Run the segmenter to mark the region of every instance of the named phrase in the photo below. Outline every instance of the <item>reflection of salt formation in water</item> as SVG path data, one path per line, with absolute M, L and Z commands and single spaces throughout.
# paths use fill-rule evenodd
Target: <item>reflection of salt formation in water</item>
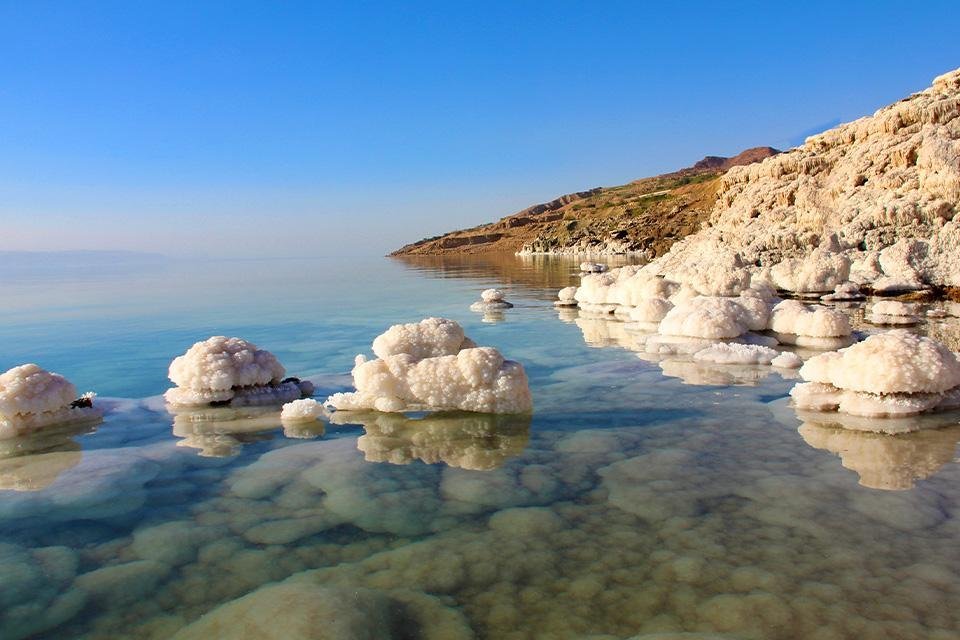
M 82 458 L 81 447 L 73 438 L 81 434 L 93 432 L 97 424 L 88 422 L 52 426 L 37 432 L 0 441 L 0 490 L 29 491 L 41 490 L 52 484 L 61 473 L 77 465 Z
M 901 329 L 871 336 L 862 342 L 842 350 L 818 355 L 806 362 L 799 372 L 806 382 L 795 386 L 791 393 L 797 408 L 826 411 L 835 410 L 856 416 L 875 417 L 907 416 L 928 411 L 941 411 L 960 407 L 960 362 L 953 353 L 937 342 Z
M 503 466 L 507 459 L 520 455 L 528 443 L 531 418 L 530 414 L 507 414 L 435 413 L 416 419 L 400 414 L 334 412 L 332 422 L 339 424 L 362 424 L 366 433 L 357 440 L 357 448 L 364 453 L 367 461 L 406 465 L 417 459 L 428 464 L 443 463 L 451 467 L 473 470 L 488 470 Z
M 484 311 L 480 322 L 491 324 L 495 324 L 503 322 L 506 320 L 506 316 L 502 310 L 496 309 Z
M 493 347 L 476 347 L 474 342 L 465 336 L 461 325 L 448 319 L 429 318 L 417 323 L 394 325 L 374 340 L 372 349 L 377 358 L 369 362 L 362 354 L 357 356 L 352 373 L 357 392 L 333 394 L 325 403 L 339 410 L 374 410 L 390 412 L 425 410 L 458 410 L 488 413 L 527 413 L 533 408 L 526 374 L 521 364 L 507 360 Z
M 284 379 L 285 369 L 273 354 L 243 339 L 215 336 L 203 341 L 195 343 L 186 353 L 174 359 L 169 367 L 169 378 L 178 386 L 167 391 L 164 396 L 168 403 L 175 406 L 229 405 L 234 407 L 245 406 L 278 405 L 313 394 L 313 384 L 292 377 Z
M 174 414 L 173 435 L 183 439 L 177 442 L 177 446 L 200 449 L 199 455 L 206 457 L 227 457 L 237 455 L 245 444 L 273 439 L 274 432 L 281 424 L 280 416 L 274 407 L 209 407 L 201 409 L 168 409 Z M 323 423 L 315 419 L 311 421 L 288 421 L 283 423 L 283 433 L 287 438 L 314 438 L 323 436 L 325 432 Z
M 916 309 L 915 305 L 893 300 L 884 300 L 872 304 L 865 318 L 868 323 L 879 325 L 911 325 L 916 324 L 920 321 L 916 314 Z
M 501 290 L 492 288 L 482 291 L 481 296 L 481 300 L 473 303 L 470 307 L 470 311 L 481 312 L 502 311 L 503 309 L 512 308 L 513 304 L 504 300 L 504 294 Z
M 88 393 L 78 399 L 75 386 L 59 374 L 47 372 L 36 364 L 25 364 L 11 369 L 0 375 L 0 440 L 12 438 L 51 426 L 82 423 L 99 422 L 103 413 L 92 405 L 94 394 Z
M 640 359 L 658 364 L 664 376 L 676 378 L 687 385 L 735 386 L 754 386 L 774 371 L 769 366 L 729 363 L 718 363 L 705 360 L 696 360 L 684 355 L 664 355 L 641 352 L 637 354 Z
M 924 479 L 934 474 L 944 465 L 953 460 L 957 444 L 960 439 L 960 425 L 949 428 L 930 429 L 930 425 L 918 425 L 909 430 L 913 433 L 895 435 L 849 430 L 845 424 L 806 422 L 799 427 L 799 433 L 810 446 L 831 452 L 839 456 L 844 467 L 856 472 L 860 478 L 860 484 L 871 488 L 889 490 L 903 490 L 912 488 L 916 480 Z M 914 418 L 915 422 L 925 418 Z

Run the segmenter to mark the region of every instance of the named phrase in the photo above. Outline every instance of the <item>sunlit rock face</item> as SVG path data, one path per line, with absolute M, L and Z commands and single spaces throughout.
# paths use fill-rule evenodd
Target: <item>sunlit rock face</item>
M 806 443 L 815 448 L 829 451 L 839 456 L 844 467 L 857 473 L 861 485 L 875 489 L 890 490 L 907 490 L 913 488 L 916 482 L 932 475 L 954 459 L 957 444 L 960 439 L 960 426 L 930 429 L 921 424 L 916 424 L 907 432 L 896 435 L 844 428 L 844 423 L 819 422 L 806 422 L 799 427 L 799 432 Z
M 174 359 L 169 367 L 169 379 L 178 386 L 167 391 L 164 397 L 172 406 L 200 406 L 214 404 L 228 404 L 232 406 L 249 406 L 278 405 L 313 394 L 312 384 L 295 378 L 284 379 L 285 369 L 273 354 L 241 338 L 215 336 L 203 341 L 195 343 L 186 353 Z
M 437 413 L 414 419 L 399 414 L 336 412 L 332 416 L 334 422 L 340 424 L 362 424 L 365 432 L 357 441 L 357 448 L 363 452 L 367 461 L 405 465 L 418 460 L 428 464 L 441 463 L 453 467 L 474 470 L 487 470 L 501 467 L 508 459 L 518 456 L 528 444 L 531 419 L 530 414 L 509 414 Z
M 871 336 L 862 342 L 842 350 L 822 354 L 808 360 L 799 371 L 805 381 L 790 392 L 798 408 L 826 411 L 835 409 L 848 414 L 867 417 L 902 417 L 934 410 L 948 410 L 960 405 L 960 362 L 955 354 L 938 342 L 903 330 L 896 330 Z
M 0 375 L 0 440 L 12 438 L 51 426 L 98 422 L 102 416 L 102 412 L 93 406 L 93 394 L 86 394 L 78 399 L 75 386 L 61 375 L 49 372 L 34 364 L 25 364 L 11 369 Z
M 418 323 L 394 326 L 374 340 L 373 351 L 379 357 L 370 361 L 358 354 L 352 374 L 357 392 L 333 394 L 325 403 L 338 410 L 373 410 L 391 412 L 426 410 L 457 410 L 487 413 L 529 413 L 532 409 L 532 400 L 526 375 L 522 365 L 505 359 L 495 348 L 476 347 L 456 322 L 439 318 L 429 318 Z
M 936 78 L 931 87 L 865 117 L 807 139 L 802 146 L 751 165 L 731 168 L 723 177 L 716 206 L 707 227 L 675 244 L 667 255 L 657 260 L 664 274 L 680 271 L 690 263 L 707 272 L 714 262 L 725 264 L 723 256 L 733 250 L 744 264 L 772 269 L 771 276 L 778 287 L 799 292 L 828 292 L 845 280 L 850 269 L 861 286 L 883 278 L 905 283 L 960 286 L 960 221 L 956 216 L 960 190 L 960 69 Z

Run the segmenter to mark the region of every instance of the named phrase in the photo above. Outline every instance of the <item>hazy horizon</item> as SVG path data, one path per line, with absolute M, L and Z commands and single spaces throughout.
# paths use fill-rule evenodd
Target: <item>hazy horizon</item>
M 681 8 L 563 3 L 544 8 L 499 4 L 479 6 L 424 3 L 403 10 L 387 4 L 143 5 L 104 3 L 10 3 L 0 6 L 0 63 L 6 83 L 0 96 L 0 250 L 124 249 L 176 256 L 277 256 L 379 254 L 428 236 L 493 220 L 558 195 L 597 186 L 613 185 L 691 165 L 705 155 L 732 155 L 753 145 L 789 148 L 811 132 L 854 119 L 927 86 L 934 77 L 960 65 L 957 12 L 947 3 L 920 3 L 906 12 L 894 3 L 808 4 L 803 7 L 688 3 Z

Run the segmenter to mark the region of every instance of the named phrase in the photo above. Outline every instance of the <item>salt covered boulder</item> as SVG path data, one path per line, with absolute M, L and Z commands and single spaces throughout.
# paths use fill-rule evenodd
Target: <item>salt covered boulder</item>
M 781 343 L 818 348 L 835 348 L 848 345 L 851 341 L 852 328 L 846 315 L 839 311 L 822 306 L 809 306 L 795 300 L 784 300 L 773 307 L 770 319 L 769 328 Z
M 212 404 L 229 404 L 233 406 L 250 406 L 280 404 L 313 394 L 312 383 L 294 378 L 284 379 L 285 369 L 273 354 L 243 339 L 215 336 L 203 341 L 195 343 L 186 353 L 174 359 L 169 367 L 169 379 L 178 386 L 163 394 L 168 403 L 175 406 L 194 406 Z
M 581 263 L 579 267 L 581 272 L 588 273 L 601 273 L 607 271 L 607 266 L 603 264 L 586 261 Z
M 94 394 L 90 393 L 78 398 L 75 386 L 61 375 L 49 372 L 34 364 L 25 364 L 11 369 L 0 375 L 0 440 L 11 438 L 45 427 L 100 420 L 102 412 L 93 406 Z
M 799 371 L 806 383 L 797 385 L 790 393 L 799 409 L 835 410 L 854 415 L 867 417 L 908 416 L 928 411 L 955 408 L 960 402 L 960 362 L 955 354 L 938 342 L 901 330 L 873 335 L 862 342 L 836 352 L 825 353 L 808 360 Z
M 532 401 L 525 371 L 519 363 L 507 360 L 494 348 L 477 346 L 463 335 L 463 329 L 456 323 L 447 319 L 430 318 L 419 323 L 393 326 L 374 341 L 374 353 L 380 357 L 371 361 L 358 354 L 352 373 L 357 392 L 333 394 L 325 403 L 338 410 L 374 410 L 390 412 L 413 410 L 458 410 L 488 413 L 526 413 L 532 410 Z
M 481 300 L 474 303 L 470 306 L 471 311 L 483 312 L 495 309 L 513 308 L 513 304 L 504 300 L 504 293 L 498 289 L 490 288 L 481 292 Z
M 913 304 L 892 300 L 885 300 L 874 303 L 866 316 L 867 321 L 873 324 L 884 325 L 904 325 L 915 324 L 920 320 L 916 315 L 916 308 Z
M 576 306 L 577 304 L 575 297 L 578 288 L 574 286 L 569 286 L 559 290 L 558 294 L 558 298 L 554 303 L 555 306 Z
M 825 302 L 834 302 L 857 301 L 864 300 L 865 296 L 861 293 L 858 285 L 853 282 L 845 282 L 836 286 L 833 293 L 824 295 L 820 299 Z
M 628 313 L 628 317 L 634 322 L 649 323 L 659 323 L 674 306 L 671 302 L 663 298 L 656 297 L 642 300 L 638 305 L 631 307 Z
M 659 325 L 659 333 L 666 335 L 715 340 L 739 337 L 754 327 L 762 329 L 766 326 L 768 313 L 766 305 L 761 299 L 740 297 L 730 298 L 700 296 L 677 304 L 666 315 Z
M 779 289 L 799 293 L 823 293 L 832 291 L 839 285 L 847 281 L 850 274 L 850 259 L 843 254 L 835 252 L 829 248 L 818 248 L 804 258 L 788 258 L 772 267 L 770 274 L 774 283 Z

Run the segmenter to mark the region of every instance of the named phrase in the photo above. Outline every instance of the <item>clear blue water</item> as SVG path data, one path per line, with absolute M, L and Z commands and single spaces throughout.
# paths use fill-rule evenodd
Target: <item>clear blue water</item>
M 693 632 L 727 638 L 957 638 L 960 625 L 960 471 L 955 463 L 960 421 L 899 438 L 854 432 L 795 413 L 785 399 L 793 382 L 768 368 L 695 365 L 687 360 L 647 361 L 620 323 L 553 308 L 556 289 L 576 282 L 574 263 L 505 257 L 419 260 L 131 261 L 120 256 L 101 262 L 8 268 L 1 283 L 0 370 L 32 360 L 97 393 L 109 413 L 93 432 L 55 431 L 0 444 L 0 637 L 166 638 L 170 637 L 629 638 L 642 634 Z M 157 396 L 167 389 L 166 366 L 192 343 L 213 334 L 239 335 L 277 354 L 290 373 L 315 380 L 320 397 L 348 387 L 351 362 L 389 325 L 432 316 L 452 317 L 478 344 L 495 346 L 527 367 L 535 402 L 533 418 L 456 415 L 365 415 L 312 430 L 283 430 L 276 410 L 235 417 L 223 411 L 201 426 L 168 413 Z M 503 289 L 516 307 L 487 319 L 467 308 L 490 285 Z M 921 329 L 956 336 L 955 325 L 935 323 Z

